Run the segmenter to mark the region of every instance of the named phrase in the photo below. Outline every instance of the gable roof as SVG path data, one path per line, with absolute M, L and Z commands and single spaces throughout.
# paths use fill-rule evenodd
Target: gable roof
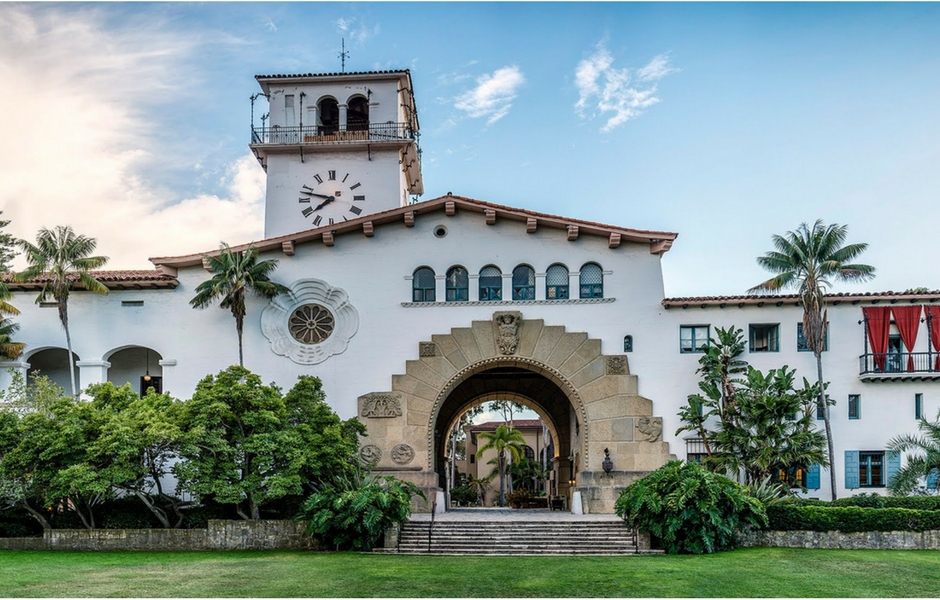
M 668 251 L 678 234 L 671 232 L 641 230 L 621 227 L 515 208 L 450 194 L 440 197 L 377 213 L 372 213 L 351 220 L 232 247 L 232 251 L 242 251 L 253 245 L 260 253 L 279 249 L 288 255 L 293 255 L 296 244 L 319 241 L 328 246 L 333 246 L 337 235 L 356 234 L 372 237 L 377 226 L 399 223 L 412 228 L 416 218 L 443 210 L 448 217 L 460 211 L 482 215 L 487 224 L 491 225 L 502 219 L 524 223 L 529 234 L 543 227 L 567 231 L 567 240 L 574 241 L 581 235 L 589 235 L 607 238 L 609 248 L 617 248 L 622 242 L 649 244 L 651 254 L 661 255 Z M 205 255 L 218 255 L 220 250 L 216 249 L 209 252 L 175 257 L 154 257 L 149 260 L 164 272 L 176 276 L 176 269 L 201 264 Z

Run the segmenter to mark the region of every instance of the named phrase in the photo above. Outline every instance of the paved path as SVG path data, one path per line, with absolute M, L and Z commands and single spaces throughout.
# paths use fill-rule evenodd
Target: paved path
M 548 509 L 518 509 L 491 507 L 475 507 L 473 508 L 451 508 L 442 514 L 435 515 L 435 522 L 446 521 L 479 521 L 483 522 L 506 521 L 513 522 L 536 521 L 622 521 L 617 515 L 609 514 L 590 514 L 578 515 L 565 511 L 552 511 Z M 414 513 L 409 519 L 414 522 L 426 522 L 431 520 L 431 513 Z

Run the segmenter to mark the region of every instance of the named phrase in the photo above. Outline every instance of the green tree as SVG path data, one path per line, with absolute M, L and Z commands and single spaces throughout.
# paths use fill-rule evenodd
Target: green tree
M 804 379 L 802 389 L 795 389 L 795 370 L 789 370 L 786 366 L 763 373 L 751 367 L 739 358 L 744 349 L 742 329 L 732 327 L 728 329 L 716 328 L 717 339 L 713 339 L 700 360 L 700 394 L 689 395 L 687 405 L 680 410 L 679 416 L 683 423 L 677 432 L 692 431 L 702 438 L 707 454 L 704 464 L 707 468 L 726 473 L 743 473 L 745 484 L 756 486 L 780 472 L 791 473 L 814 464 L 826 465 L 825 438 L 815 428 L 815 408 L 816 388 Z M 745 373 L 745 378 L 733 377 Z
M 928 487 L 934 490 L 940 489 L 940 440 L 940 413 L 938 413 L 937 420 L 932 422 L 922 417 L 918 424 L 919 434 L 904 434 L 891 439 L 887 446 L 887 450 L 902 452 L 915 451 L 908 455 L 904 465 L 888 482 L 888 488 L 893 495 L 910 495 L 918 486 L 921 479 L 926 479 Z
M 100 425 L 94 436 L 87 440 L 89 456 L 106 474 L 114 489 L 137 498 L 165 528 L 180 527 L 184 517 L 181 508 L 184 503 L 164 491 L 162 479 L 170 473 L 170 467 L 177 454 L 182 437 L 179 421 L 183 404 L 166 394 L 157 394 L 151 389 L 142 397 L 128 384 L 118 387 L 110 382 L 89 386 L 87 392 L 91 397 L 91 407 Z
M 765 509 L 758 500 L 749 496 L 746 488 L 725 477 L 708 471 L 696 463 L 681 461 L 671 461 L 662 467 L 628 486 L 615 503 L 615 512 L 625 520 L 628 525 L 648 532 L 657 539 L 667 553 L 711 553 L 732 548 L 735 543 L 735 533 L 747 527 L 762 527 L 768 525 Z
M 500 482 L 499 501 L 499 506 L 505 506 L 505 481 L 507 470 L 508 457 L 511 456 L 513 460 L 521 460 L 524 456 L 523 448 L 525 441 L 524 436 L 518 430 L 510 429 L 505 425 L 499 425 L 494 432 L 483 432 L 479 434 L 479 438 L 487 442 L 477 450 L 477 459 L 481 458 L 486 451 L 492 449 L 496 451 L 496 467 Z
M 376 546 L 391 525 L 406 522 L 411 513 L 411 497 L 420 497 L 427 503 L 426 495 L 414 484 L 389 476 L 377 476 L 358 467 L 331 481 L 322 483 L 314 494 L 305 502 L 298 519 L 307 521 L 307 532 L 338 550 L 369 551 Z
M 258 251 L 253 246 L 241 252 L 234 252 L 227 244 L 223 243 L 218 256 L 205 255 L 212 277 L 198 285 L 195 290 L 196 294 L 190 301 L 191 306 L 200 309 L 207 308 L 218 300 L 222 309 L 229 309 L 235 319 L 238 341 L 239 366 L 243 366 L 243 329 L 244 319 L 247 313 L 246 299 L 250 293 L 265 298 L 272 298 L 289 290 L 283 285 L 270 281 L 269 276 L 277 267 L 277 260 L 258 261 Z
M 12 262 L 16 255 L 17 240 L 11 234 L 0 231 L 0 274 L 12 271 Z M 11 221 L 0 219 L 0 230 L 4 229 Z M 4 212 L 0 210 L 0 216 Z
M 106 286 L 97 280 L 90 272 L 105 265 L 109 258 L 102 256 L 92 256 L 98 242 L 93 238 L 76 234 L 70 226 L 57 226 L 53 231 L 43 227 L 38 233 L 35 246 L 24 239 L 18 242 L 26 258 L 28 267 L 14 276 L 14 280 L 20 282 L 36 279 L 42 286 L 36 300 L 37 304 L 52 298 L 57 304 L 59 319 L 65 331 L 72 396 L 77 399 L 79 391 L 76 385 L 74 358 L 69 327 L 68 304 L 70 292 L 78 286 L 95 293 L 108 294 Z
M 816 360 L 818 401 L 823 410 L 830 465 L 829 471 L 832 501 L 837 499 L 834 454 L 829 405 L 826 401 L 822 361 L 822 354 L 826 344 L 827 316 L 825 294 L 834 282 L 860 282 L 874 278 L 875 268 L 869 265 L 853 262 L 868 248 L 866 243 L 845 244 L 849 226 L 836 224 L 825 225 L 822 220 L 817 220 L 811 228 L 805 223 L 782 236 L 774 235 L 772 239 L 775 250 L 757 258 L 758 265 L 776 275 L 750 289 L 748 293 L 773 293 L 787 289 L 796 288 L 803 307 L 803 331 L 808 348 L 813 352 Z
M 17 420 L 15 431 L 15 443 L 7 445 L 0 464 L 3 479 L 12 487 L 16 503 L 27 511 L 48 530 L 49 524 L 44 514 L 44 508 L 73 511 L 77 514 L 86 528 L 96 528 L 95 507 L 112 497 L 110 458 L 97 456 L 90 452 L 89 441 L 95 438 L 102 425 L 90 403 L 64 396 L 47 403 L 42 409 L 25 414 Z
M 184 404 L 181 422 L 183 433 L 179 462 L 172 467 L 182 489 L 223 504 L 232 504 L 243 519 L 260 519 L 260 506 L 278 499 L 303 493 L 305 484 L 343 474 L 353 462 L 358 442 L 356 436 L 364 430 L 357 420 L 343 422 L 326 406 L 319 379 L 303 376 L 284 398 L 275 385 L 263 385 L 260 378 L 243 367 L 233 366 L 199 382 L 192 398 Z
M 11 321 L 0 316 L 0 359 L 13 360 L 17 359 L 22 353 L 25 347 L 24 343 L 14 341 L 13 337 L 19 329 L 19 325 Z

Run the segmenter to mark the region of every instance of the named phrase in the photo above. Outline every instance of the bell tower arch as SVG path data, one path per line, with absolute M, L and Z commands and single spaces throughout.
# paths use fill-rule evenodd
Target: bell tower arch
M 267 173 L 264 236 L 270 238 L 353 219 L 363 215 L 401 207 L 424 192 L 418 147 L 419 127 L 410 71 L 402 71 L 290 75 L 256 75 L 262 93 L 252 99 L 252 121 L 255 115 L 254 102 L 259 98 L 266 98 L 269 112 L 261 118 L 261 127 L 252 122 L 251 150 Z

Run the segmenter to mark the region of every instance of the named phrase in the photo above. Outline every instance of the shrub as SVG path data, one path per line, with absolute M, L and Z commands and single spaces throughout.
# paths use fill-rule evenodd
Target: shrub
M 532 494 L 524 488 L 519 488 L 506 496 L 507 502 L 514 508 L 519 508 L 523 502 L 532 498 Z
M 886 508 L 885 498 L 875 493 L 867 494 L 863 493 L 850 497 L 837 499 L 831 502 L 829 506 L 836 507 L 846 507 L 851 506 L 867 508 Z
M 462 505 L 469 505 L 477 502 L 477 494 L 475 490 L 466 485 L 460 485 L 451 489 L 451 500 L 457 502 Z
M 413 484 L 390 476 L 377 476 L 355 469 L 350 474 L 338 477 L 334 482 L 325 484 L 305 502 L 297 520 L 307 520 L 307 533 L 316 536 L 327 545 L 340 549 L 368 551 L 373 548 L 392 524 L 405 522 L 411 514 L 411 498 L 416 495 L 428 501 L 422 491 Z
M 732 548 L 735 542 L 735 532 L 748 527 L 760 527 L 766 525 L 767 519 L 764 508 L 760 502 L 748 494 L 745 488 L 725 477 L 708 471 L 696 463 L 673 461 L 627 487 L 615 503 L 615 511 L 631 526 L 647 531 L 654 536 L 668 553 L 709 553 Z
M 766 529 L 781 530 L 839 531 L 846 533 L 876 531 L 921 531 L 940 529 L 940 511 L 914 510 L 903 508 L 867 508 L 857 507 L 780 505 L 767 508 L 768 525 Z

